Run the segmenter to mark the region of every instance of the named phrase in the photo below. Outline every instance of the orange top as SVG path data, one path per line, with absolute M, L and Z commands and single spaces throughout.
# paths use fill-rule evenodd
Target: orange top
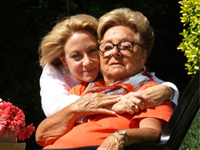
M 138 128 L 139 124 L 138 119 L 144 118 L 147 117 L 155 118 L 167 121 L 169 120 L 173 111 L 173 110 L 170 103 L 166 101 L 163 104 L 155 108 L 149 109 L 147 109 L 137 114 L 133 115 L 127 114 L 127 113 L 120 115 L 116 114 L 112 115 L 109 115 L 101 114 L 90 116 L 86 123 L 79 124 L 73 127 L 72 130 L 57 140 L 51 145 L 45 147 L 45 149 L 56 148 L 72 148 L 86 146 L 100 145 L 107 136 L 120 129 L 120 130 L 134 128 Z M 84 82 L 73 89 L 70 93 L 77 94 L 77 90 L 79 94 L 79 95 L 84 91 L 87 85 Z M 145 89 L 148 87 L 153 86 L 156 84 L 152 82 L 148 82 L 144 84 L 136 91 Z

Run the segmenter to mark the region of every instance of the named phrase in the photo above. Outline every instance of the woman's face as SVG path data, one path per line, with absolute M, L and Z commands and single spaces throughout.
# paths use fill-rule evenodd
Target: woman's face
M 99 62 L 98 49 L 96 41 L 96 39 L 93 35 L 88 32 L 78 32 L 76 33 L 75 33 L 67 40 L 65 45 L 64 48 L 64 57 L 62 57 L 60 58 L 65 68 L 68 68 L 72 75 L 76 78 L 81 81 L 88 82 L 93 81 L 97 78 L 99 71 Z
M 101 70 L 105 80 L 106 84 L 109 84 L 114 82 L 134 75 L 140 72 L 142 67 L 144 64 L 146 60 L 147 55 L 147 51 L 142 49 L 143 48 L 139 45 L 134 45 L 133 50 L 133 52 L 129 55 L 123 55 L 119 53 L 116 46 L 112 49 L 111 55 L 107 56 L 109 57 L 104 57 L 100 55 L 100 64 Z M 122 26 L 116 26 L 107 30 L 104 35 L 103 38 L 100 43 L 103 42 L 110 42 L 114 44 L 117 44 L 122 41 L 125 40 L 131 41 L 136 43 L 140 43 L 139 39 L 135 32 L 128 27 Z

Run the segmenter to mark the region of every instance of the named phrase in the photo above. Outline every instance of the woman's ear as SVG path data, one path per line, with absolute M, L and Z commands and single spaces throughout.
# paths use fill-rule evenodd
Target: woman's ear
M 144 65 L 147 59 L 148 51 L 146 50 L 144 50 L 142 56 L 142 61 Z
M 63 65 L 67 70 L 68 66 L 64 58 L 65 57 L 61 57 L 61 55 L 59 58 Z

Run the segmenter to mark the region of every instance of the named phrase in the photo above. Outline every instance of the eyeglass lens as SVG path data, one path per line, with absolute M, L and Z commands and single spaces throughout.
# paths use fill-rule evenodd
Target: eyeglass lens
M 133 43 L 129 41 L 122 41 L 117 44 L 114 44 L 109 42 L 101 43 L 99 49 L 100 47 L 101 54 L 103 54 L 103 56 L 108 56 L 112 53 L 112 49 L 113 50 L 115 46 L 117 46 L 118 52 L 119 52 L 124 55 L 128 55 L 132 53 Z

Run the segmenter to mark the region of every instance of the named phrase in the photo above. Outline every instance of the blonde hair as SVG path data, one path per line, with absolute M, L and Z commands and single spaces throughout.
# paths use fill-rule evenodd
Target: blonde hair
M 118 8 L 120 9 L 115 9 L 107 13 L 101 17 L 99 19 L 99 23 L 97 31 L 98 36 L 98 40 L 102 40 L 103 37 L 105 33 L 109 28 L 120 25 L 128 27 L 132 29 L 135 33 L 139 35 L 140 44 L 142 44 L 144 48 L 148 51 L 148 56 L 150 53 L 153 45 L 154 39 L 154 33 L 152 29 L 149 25 L 149 22 L 147 18 L 141 13 L 137 11 L 134 11 L 128 8 Z
M 64 46 L 68 39 L 75 33 L 83 31 L 86 31 L 90 33 L 96 37 L 97 39 L 97 29 L 98 23 L 97 19 L 89 15 L 81 14 L 77 15 L 75 15 L 68 18 L 56 24 L 53 28 L 51 32 L 50 32 L 44 37 L 43 38 L 38 51 L 40 55 L 40 66 L 44 67 L 47 63 L 57 66 L 61 64 L 61 62 L 59 58 L 60 57 L 64 55 Z

